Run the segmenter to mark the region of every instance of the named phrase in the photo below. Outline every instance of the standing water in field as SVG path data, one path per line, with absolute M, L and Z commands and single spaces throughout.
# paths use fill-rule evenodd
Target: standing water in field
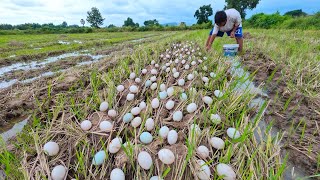
M 92 55 L 87 53 L 85 54 L 80 54 L 79 52 L 75 52 L 73 53 L 68 53 L 53 57 L 46 58 L 44 61 L 34 61 L 27 63 L 16 63 L 9 66 L 4 67 L 0 68 L 0 76 L 2 76 L 11 71 L 20 70 L 30 70 L 39 69 L 45 67 L 46 64 L 58 61 L 64 58 L 73 57 L 84 55 L 89 56 L 94 60 L 81 62 L 76 65 L 77 66 L 86 65 L 91 64 L 100 60 L 100 58 L 106 57 L 108 55 Z M 55 72 L 46 72 L 36 77 L 20 81 L 22 84 L 23 83 L 28 83 L 40 78 L 43 77 L 51 76 L 57 73 L 65 71 L 66 70 L 62 69 Z M 0 82 L 0 89 L 2 88 L 6 88 L 11 86 L 19 81 L 18 79 L 12 79 L 8 81 L 4 81 Z
M 269 97 L 266 92 L 259 88 L 255 86 L 253 82 L 250 79 L 250 73 L 246 71 L 242 68 L 239 60 L 233 56 L 229 56 L 227 62 L 227 63 L 231 63 L 231 67 L 230 67 L 229 71 L 236 80 L 236 84 L 233 91 L 240 93 L 248 92 L 253 95 L 258 95 L 258 97 L 252 99 L 248 105 L 251 108 L 257 108 L 257 111 L 261 111 L 261 116 L 263 116 L 267 108 L 266 104 L 266 100 L 264 99 Z M 285 162 L 287 163 L 287 167 L 285 171 L 283 176 L 285 180 L 297 179 L 305 176 L 305 173 L 300 169 L 299 169 L 289 162 Z M 254 135 L 258 143 L 262 141 L 267 140 L 267 136 L 265 132 L 267 131 L 268 127 L 268 123 L 262 118 L 258 124 L 258 128 L 254 131 Z M 279 136 L 280 131 L 276 128 L 272 127 L 269 133 L 274 137 Z M 253 120 L 255 119 L 255 115 L 252 119 Z

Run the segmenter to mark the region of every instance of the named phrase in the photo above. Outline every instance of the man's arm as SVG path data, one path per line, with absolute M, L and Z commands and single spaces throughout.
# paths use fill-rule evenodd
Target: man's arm
M 208 37 L 208 38 L 206 47 L 207 51 L 211 49 L 212 45 L 213 42 L 216 36 L 216 34 L 214 34 Z
M 235 24 L 230 34 L 230 37 L 233 38 L 235 37 L 235 32 L 237 28 L 238 28 L 240 24 L 237 25 Z

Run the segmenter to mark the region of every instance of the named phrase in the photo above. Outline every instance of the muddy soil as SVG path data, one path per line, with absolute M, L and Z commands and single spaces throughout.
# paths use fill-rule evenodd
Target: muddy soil
M 264 85 L 270 97 L 271 102 L 265 115 L 267 123 L 271 123 L 281 131 L 285 133 L 283 141 L 284 145 L 282 152 L 284 156 L 287 152 L 289 155 L 289 159 L 293 164 L 295 166 L 305 170 L 310 175 L 314 175 L 320 173 L 320 168 L 317 164 L 317 159 L 319 159 L 320 149 L 320 116 L 319 112 L 320 106 L 320 98 L 311 98 L 304 95 L 300 91 L 291 92 L 287 86 L 285 75 L 286 74 L 285 69 L 281 65 L 277 65 L 271 58 L 259 51 L 251 51 L 247 50 L 242 57 L 242 62 L 246 67 L 250 73 L 255 73 L 255 79 L 257 83 Z M 273 75 L 273 78 L 268 78 Z

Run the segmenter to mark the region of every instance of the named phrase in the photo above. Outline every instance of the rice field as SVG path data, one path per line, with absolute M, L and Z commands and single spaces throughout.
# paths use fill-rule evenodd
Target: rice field
M 104 33 L 77 35 L 53 35 L 45 40 L 42 35 L 13 41 L 8 37 L 0 43 L 1 51 L 6 53 L 1 55 L 2 81 L 7 82 L 13 79 L 18 80 L 1 89 L 3 109 L 0 122 L 2 132 L 6 132 L 15 123 L 25 119 L 26 124 L 21 132 L 14 137 L 3 138 L 0 155 L 1 171 L 7 179 L 184 179 L 272 179 L 315 178 L 319 176 L 320 163 L 319 146 L 319 74 L 319 44 L 315 43 L 319 38 L 318 31 L 304 31 L 306 36 L 300 37 L 291 31 L 282 31 L 280 37 L 275 36 L 280 32 L 260 30 L 250 30 L 245 39 L 245 52 L 234 58 L 223 57 L 222 44 L 233 43 L 231 38 L 221 38 L 216 41 L 212 51 L 206 52 L 204 46 L 208 34 L 207 30 L 194 31 L 129 33 Z M 5 68 L 23 62 L 27 64 L 20 65 L 9 71 Z M 40 53 L 33 49 L 35 44 L 42 48 Z M 54 61 L 44 60 L 52 57 Z M 71 56 L 62 56 L 69 52 Z M 295 38 L 288 39 L 289 34 Z M 45 76 L 45 72 L 52 72 Z

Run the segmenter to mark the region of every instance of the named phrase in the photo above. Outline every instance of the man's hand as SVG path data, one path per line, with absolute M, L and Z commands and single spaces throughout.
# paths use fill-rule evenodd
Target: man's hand
M 230 36 L 230 38 L 235 38 L 235 31 L 231 31 Z

